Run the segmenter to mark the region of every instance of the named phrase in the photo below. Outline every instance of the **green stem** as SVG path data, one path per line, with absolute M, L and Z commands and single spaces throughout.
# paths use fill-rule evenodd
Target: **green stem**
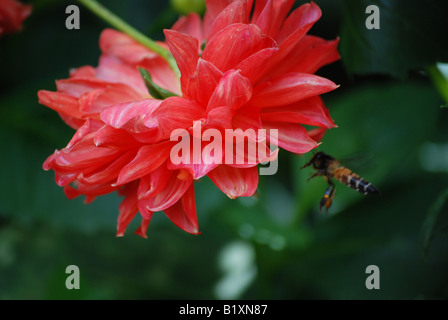
M 429 75 L 438 91 L 444 100 L 447 105 L 448 103 L 448 79 L 443 75 L 439 69 L 436 64 L 431 66 L 427 69 L 428 76 Z
M 174 58 L 170 52 L 166 49 L 160 46 L 154 41 L 147 37 L 139 31 L 134 28 L 103 6 L 95 0 L 77 0 L 81 3 L 91 11 L 102 19 L 107 22 L 114 27 L 128 35 L 166 60 L 169 64 L 178 77 L 180 79 L 180 73 L 176 62 Z

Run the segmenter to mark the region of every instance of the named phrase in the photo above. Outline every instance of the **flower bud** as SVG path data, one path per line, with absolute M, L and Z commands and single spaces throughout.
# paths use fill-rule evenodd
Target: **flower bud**
M 171 5 L 175 11 L 176 11 L 183 15 L 186 15 L 190 13 L 195 12 L 199 14 L 203 13 L 205 9 L 205 0 L 171 0 Z

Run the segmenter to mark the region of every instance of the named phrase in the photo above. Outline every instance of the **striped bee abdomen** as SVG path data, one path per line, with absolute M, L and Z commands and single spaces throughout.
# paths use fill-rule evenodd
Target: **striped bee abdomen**
M 369 182 L 359 176 L 359 175 L 344 167 L 338 167 L 334 172 L 334 177 L 351 188 L 357 191 L 366 195 L 374 195 L 379 194 L 379 191 Z

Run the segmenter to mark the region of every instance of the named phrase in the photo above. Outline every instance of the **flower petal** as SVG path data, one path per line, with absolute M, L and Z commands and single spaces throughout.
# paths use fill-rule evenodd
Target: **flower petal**
M 257 15 L 256 24 L 259 26 L 263 33 L 268 35 L 274 38 L 277 33 L 282 25 L 286 16 L 289 12 L 295 1 L 293 0 L 268 0 L 265 5 L 263 9 L 259 15 Z M 258 3 L 262 3 L 262 1 L 258 1 Z
M 157 54 L 149 50 L 144 46 L 136 41 L 126 34 L 109 28 L 104 30 L 101 34 L 99 42 L 100 47 L 102 52 L 107 55 L 116 57 L 120 59 L 129 64 L 134 64 L 140 62 L 144 59 L 147 58 L 151 59 L 157 56 Z
M 119 207 L 119 215 L 117 221 L 117 231 L 116 236 L 119 237 L 124 236 L 125 231 L 127 227 L 132 220 L 138 212 L 138 204 L 137 197 L 136 193 L 138 185 L 136 182 L 125 187 L 122 192 L 125 196 L 124 200 L 121 203 Z
M 54 157 L 53 168 L 57 168 L 64 171 L 75 170 L 79 171 L 85 169 L 94 170 L 108 163 L 112 160 L 116 158 L 118 153 L 116 150 L 98 147 L 97 148 L 93 142 L 93 133 L 86 136 L 75 144 L 70 148 L 63 149 L 54 153 Z
M 131 161 L 135 156 L 135 152 L 129 151 L 118 157 L 109 164 L 106 164 L 105 167 L 96 170 L 87 174 L 83 174 L 78 180 L 82 182 L 94 185 L 95 184 L 106 184 L 106 183 L 110 184 L 114 182 L 117 178 L 119 174 L 123 167 Z
M 220 190 L 224 192 L 229 198 L 233 199 L 244 196 L 252 196 L 256 191 L 258 184 L 258 167 L 242 168 L 238 168 L 225 165 L 220 165 L 209 173 L 208 176 Z
M 152 113 L 151 118 L 148 118 L 145 122 L 145 126 L 149 128 L 158 128 L 157 136 L 157 140 L 168 139 L 170 138 L 172 132 L 176 129 L 187 129 L 192 127 L 194 121 L 200 120 L 205 116 L 203 107 L 192 100 L 179 97 L 171 97 L 164 100 L 157 109 Z
M 88 203 L 94 200 L 96 196 L 108 194 L 118 189 L 107 184 L 93 185 L 80 183 L 75 181 L 74 185 L 76 186 L 76 189 L 69 185 L 64 186 L 64 192 L 68 199 L 72 199 L 85 194 L 86 198 L 85 202 Z
M 289 72 L 314 73 L 323 66 L 338 60 L 340 56 L 337 50 L 339 39 L 328 41 L 317 37 L 306 35 L 296 44 L 293 50 L 278 63 L 273 66 L 272 60 L 270 63 L 272 67 L 269 72 L 269 76 L 274 77 Z
M 132 134 L 122 129 L 118 129 L 111 127 L 105 124 L 103 127 L 97 130 L 94 136 L 94 144 L 98 147 L 121 150 L 124 150 L 141 147 L 141 143 L 135 140 Z
M 190 35 L 185 34 L 172 30 L 165 29 L 164 31 L 170 50 L 174 57 L 181 73 L 181 88 L 182 92 L 186 91 L 187 82 L 190 76 L 195 72 L 197 64 L 199 58 L 198 49 L 198 40 Z
M 321 98 L 316 96 L 285 106 L 266 108 L 262 108 L 260 115 L 262 121 L 296 123 L 317 126 L 322 127 L 331 128 L 336 126 L 330 116 L 330 115 Z
M 310 74 L 296 73 L 289 73 L 266 81 L 254 88 L 253 98 L 250 102 L 250 105 L 262 108 L 265 107 L 272 107 L 290 104 L 310 97 L 319 95 L 336 89 L 338 86 L 331 81 L 325 78 Z
M 319 7 L 313 2 L 302 5 L 291 13 L 288 17 L 284 22 L 281 29 L 275 38 L 281 47 L 285 49 L 298 41 L 302 37 L 306 34 L 315 22 L 320 19 L 322 13 Z
M 191 99 L 196 100 L 200 104 L 206 106 L 209 100 L 220 80 L 223 74 L 222 72 L 211 63 L 207 61 L 200 58 L 198 62 L 197 68 L 194 74 L 189 78 L 186 91 L 185 96 Z
M 204 22 L 203 22 L 206 38 L 209 39 L 208 31 L 211 30 L 211 26 L 219 14 L 228 6 L 232 4 L 236 0 L 206 0 L 206 5 L 207 9 L 206 13 L 204 17 Z M 253 0 L 244 1 L 246 4 L 246 13 L 248 14 L 251 12 L 253 4 Z M 238 0 L 240 2 L 242 1 Z
M 208 40 L 208 42 L 202 54 L 202 59 L 212 62 L 217 68 L 224 72 L 237 66 L 246 58 L 261 50 L 268 48 L 276 47 L 275 42 L 271 38 L 264 36 L 256 25 L 232 24 L 219 32 L 212 38 Z
M 138 191 L 138 199 L 140 200 L 152 198 L 162 191 L 170 180 L 172 175 L 176 173 L 177 171 L 168 170 L 166 165 L 161 165 L 149 174 L 145 176 L 140 179 L 140 183 Z
M 43 90 L 39 90 L 38 95 L 39 103 L 48 107 L 58 112 L 61 116 L 64 115 L 66 116 L 67 122 L 72 128 L 77 129 L 84 123 L 84 120 L 79 121 L 84 116 L 79 110 L 79 104 L 77 99 L 69 95 L 64 93 L 54 92 Z M 77 121 L 71 121 L 74 119 L 79 120 Z
M 249 79 L 255 85 L 264 73 L 265 66 L 270 64 L 270 59 L 278 52 L 278 48 L 267 48 L 259 51 L 248 57 L 241 62 L 236 68 L 237 70 L 241 70 L 241 74 Z
M 130 85 L 144 96 L 147 96 L 148 92 L 141 78 L 137 67 L 145 68 L 151 75 L 153 81 L 162 88 L 175 93 L 180 93 L 177 77 L 166 60 L 161 57 L 125 34 L 111 29 L 107 29 L 102 32 L 100 39 L 100 44 L 103 54 L 97 72 L 99 78 L 114 82 L 115 81 L 127 83 L 133 83 L 137 86 Z M 167 47 L 166 43 L 157 42 L 158 46 Z M 117 61 L 116 65 L 111 64 L 113 60 Z
M 194 186 L 192 183 L 191 185 L 179 201 L 170 207 L 165 209 L 164 211 L 168 218 L 177 226 L 183 230 L 190 233 L 195 234 L 199 234 L 198 228 L 198 224 L 196 210 L 194 190 Z
M 118 176 L 117 181 L 115 185 L 122 185 L 134 180 L 136 180 L 148 174 L 153 171 L 158 167 L 164 162 L 166 161 L 170 154 L 170 150 L 174 143 L 169 141 L 158 144 L 152 144 L 145 146 L 141 147 L 138 152 L 134 159 L 123 167 Z
M 188 154 L 182 156 L 181 163 L 173 163 L 172 161 L 168 161 L 167 167 L 171 170 L 176 170 L 183 169 L 189 172 L 192 176 L 194 180 L 198 180 L 207 174 L 217 166 L 222 163 L 222 156 L 218 159 L 212 159 L 209 153 L 203 151 L 212 142 L 204 141 L 203 137 L 196 138 L 191 135 L 189 139 L 193 140 L 192 144 L 193 146 L 188 150 Z
M 206 39 L 212 39 L 215 34 L 232 24 L 237 23 L 247 24 L 249 21 L 249 15 L 247 11 L 247 5 L 246 1 L 235 1 L 230 4 L 223 10 L 220 13 L 213 22 L 211 26 L 208 34 Z
M 305 153 L 317 147 L 319 145 L 311 138 L 310 138 L 305 129 L 305 128 L 300 125 L 294 124 L 274 122 L 263 122 L 264 128 L 269 130 L 276 129 L 278 130 L 278 134 L 277 141 L 273 141 L 272 136 L 268 136 L 268 140 L 272 143 L 277 144 L 279 147 L 294 153 L 299 154 Z
M 136 231 L 133 233 L 142 237 L 146 239 L 147 237 L 147 235 L 146 235 L 148 227 L 152 217 L 152 213 L 150 214 L 148 214 L 144 217 L 143 217 L 140 225 Z
M 227 106 L 231 110 L 235 110 L 239 108 L 244 104 L 251 98 L 252 94 L 252 86 L 250 80 L 240 74 L 239 70 L 230 70 L 224 74 L 209 101 L 206 111 L 207 113 L 211 110 L 216 107 Z
M 105 55 L 103 54 L 100 59 L 99 65 L 96 70 L 96 76 L 97 78 L 109 83 L 120 83 L 125 84 L 128 88 L 137 93 L 139 98 L 145 97 L 149 97 L 148 91 L 136 67 L 136 65 L 126 63 L 122 60 L 114 56 L 110 55 Z M 123 49 L 123 46 L 120 47 Z
M 185 171 L 181 170 L 176 174 L 172 174 L 167 184 L 163 190 L 152 198 L 146 199 L 140 201 L 145 201 L 145 205 L 147 206 L 148 210 L 155 212 L 165 210 L 173 205 L 181 198 L 192 183 L 192 178 L 190 174 Z
M 125 103 L 108 108 L 101 113 L 101 119 L 107 124 L 112 127 L 127 130 L 133 132 L 146 132 L 154 128 L 148 128 L 145 124 L 145 120 L 149 118 L 154 111 L 161 105 L 162 101 L 150 99 L 146 99 L 135 102 Z
M 171 28 L 171 29 L 179 32 L 185 34 L 192 36 L 199 40 L 199 46 L 201 45 L 204 39 L 204 36 L 202 27 L 202 23 L 201 19 L 199 15 L 195 13 L 191 13 L 187 16 L 183 16 L 179 18 Z M 200 48 L 198 46 L 198 53 Z

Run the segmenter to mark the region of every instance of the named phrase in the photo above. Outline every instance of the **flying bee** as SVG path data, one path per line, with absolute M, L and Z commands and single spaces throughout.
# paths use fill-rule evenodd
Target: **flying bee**
M 324 194 L 320 202 L 320 211 L 324 205 L 327 210 L 332 204 L 335 192 L 335 186 L 331 179 L 334 178 L 342 183 L 355 190 L 366 195 L 376 195 L 380 193 L 373 185 L 349 169 L 341 165 L 338 160 L 329 155 L 328 155 L 323 152 L 316 152 L 308 163 L 303 166 L 302 169 L 311 165 L 317 172 L 312 175 L 308 180 L 309 180 L 317 176 L 323 176 L 329 185 Z

